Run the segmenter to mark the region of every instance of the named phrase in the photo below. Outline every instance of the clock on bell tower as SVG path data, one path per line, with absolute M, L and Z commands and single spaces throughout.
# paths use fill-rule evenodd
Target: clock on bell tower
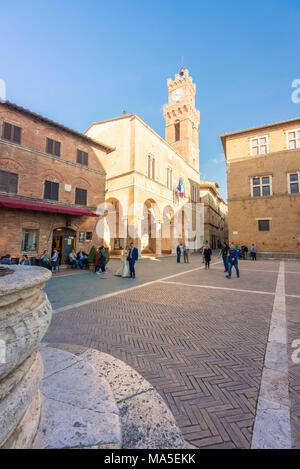
M 182 155 L 189 164 L 199 171 L 199 143 L 198 128 L 200 121 L 200 113 L 195 107 L 195 102 L 196 86 L 192 81 L 192 77 L 190 77 L 187 69 L 183 70 L 175 76 L 175 81 L 169 78 L 167 82 L 168 90 L 168 104 L 164 105 L 163 112 L 166 122 L 165 135 L 165 139 L 169 144 L 173 146 L 176 151 Z

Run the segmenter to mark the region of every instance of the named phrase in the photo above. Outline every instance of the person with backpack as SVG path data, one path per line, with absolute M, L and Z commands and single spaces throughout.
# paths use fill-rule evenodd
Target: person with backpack
M 231 279 L 231 271 L 233 266 L 234 266 L 236 271 L 237 277 L 238 279 L 240 276 L 240 274 L 238 264 L 238 260 L 239 250 L 236 249 L 233 243 L 231 243 L 229 253 L 228 276 L 227 274 L 226 278 Z

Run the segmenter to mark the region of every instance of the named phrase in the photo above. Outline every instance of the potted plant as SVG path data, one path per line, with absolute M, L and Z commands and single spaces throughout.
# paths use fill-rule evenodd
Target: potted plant
M 93 272 L 95 271 L 96 257 L 96 255 L 97 251 L 95 246 L 93 245 L 91 248 L 89 253 L 88 256 L 89 270 Z

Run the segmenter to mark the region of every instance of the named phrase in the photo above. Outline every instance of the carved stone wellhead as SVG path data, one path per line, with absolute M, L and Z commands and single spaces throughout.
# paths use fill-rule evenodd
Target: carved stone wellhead
M 0 448 L 29 448 L 35 436 L 38 427 L 40 415 L 40 404 L 39 385 L 43 375 L 43 363 L 38 348 L 40 342 L 51 322 L 52 312 L 51 305 L 43 288 L 47 280 L 51 279 L 51 272 L 44 268 L 25 266 L 12 266 L 5 267 L 10 270 L 0 277 Z

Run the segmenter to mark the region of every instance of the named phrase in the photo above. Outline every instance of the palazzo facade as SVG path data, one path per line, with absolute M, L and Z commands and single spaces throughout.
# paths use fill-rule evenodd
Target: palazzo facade
M 198 203 L 200 186 L 198 130 L 200 114 L 195 107 L 196 86 L 189 75 L 188 69 L 183 71 L 176 75 L 174 80 L 168 79 L 168 104 L 164 106 L 164 117 L 166 122 L 165 141 L 136 114 L 125 115 L 121 117 L 92 124 L 86 132 L 87 136 L 95 141 L 100 141 L 113 148 L 113 152 L 101 155 L 101 162 L 106 172 L 106 225 L 104 229 L 104 240 L 111 250 L 116 253 L 134 239 L 141 254 L 174 254 L 177 243 L 184 240 L 194 250 L 203 243 L 203 208 Z

